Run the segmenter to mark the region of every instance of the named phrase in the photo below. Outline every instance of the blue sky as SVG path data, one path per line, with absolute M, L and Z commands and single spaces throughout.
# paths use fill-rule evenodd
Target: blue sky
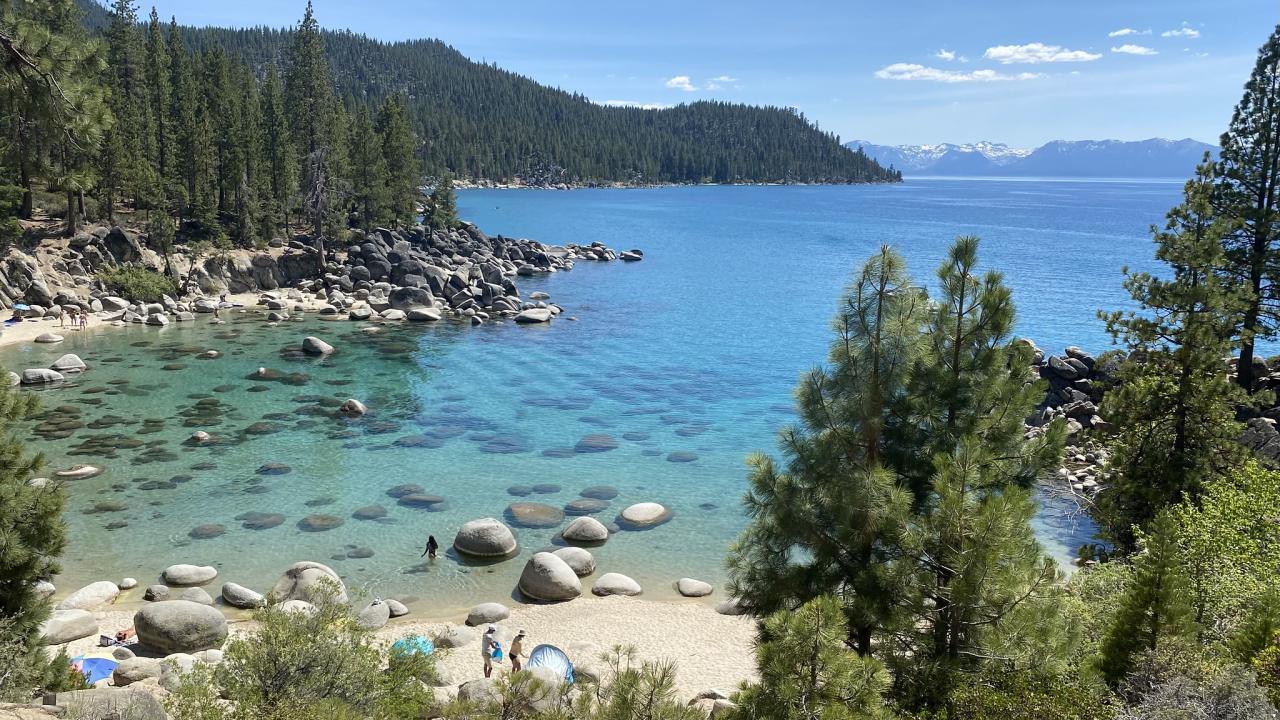
M 886 144 L 991 141 L 1027 147 L 1053 139 L 1188 137 L 1213 142 L 1225 127 L 1260 47 L 1280 19 L 1278 0 L 977 0 L 965 2 L 927 0 L 863 1 L 652 0 L 648 2 L 539 0 L 315 0 L 316 14 L 324 27 L 349 29 L 387 40 L 437 36 L 466 54 L 599 101 L 665 106 L 703 98 L 798 107 L 812 120 L 844 137 Z M 155 3 L 163 17 L 174 13 L 183 24 L 286 26 L 300 18 L 306 0 L 161 0 Z

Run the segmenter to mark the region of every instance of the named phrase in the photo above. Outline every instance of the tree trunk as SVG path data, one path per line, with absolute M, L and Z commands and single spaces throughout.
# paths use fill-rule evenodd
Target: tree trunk
M 66 202 L 67 206 L 66 217 L 66 227 L 63 234 L 67 237 L 72 237 L 78 229 L 79 221 L 75 192 L 70 189 L 66 189 Z
M 33 212 L 33 197 L 32 180 L 26 163 L 22 163 L 21 170 L 21 183 L 23 190 L 23 194 L 21 206 L 18 215 L 22 219 L 31 219 Z

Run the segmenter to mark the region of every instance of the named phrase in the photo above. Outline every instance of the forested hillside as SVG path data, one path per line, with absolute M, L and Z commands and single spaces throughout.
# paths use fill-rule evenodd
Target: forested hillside
M 900 179 L 861 153 L 842 148 L 838 136 L 820 131 L 793 110 L 701 101 L 664 110 L 599 106 L 583 96 L 544 86 L 523 76 L 470 60 L 438 39 L 385 43 L 349 32 L 325 30 L 322 35 L 340 100 L 350 109 L 363 105 L 374 108 L 390 95 L 403 94 L 412 127 L 420 140 L 421 159 L 428 174 L 453 173 L 461 177 L 508 181 L 518 178 L 530 183 L 644 182 L 880 182 Z M 182 38 L 190 51 L 201 53 L 219 48 L 245 62 L 262 78 L 271 65 L 281 69 L 286 58 L 292 31 L 262 28 L 237 29 L 181 27 Z M 85 9 L 89 26 L 104 27 L 109 14 L 92 0 L 77 0 Z

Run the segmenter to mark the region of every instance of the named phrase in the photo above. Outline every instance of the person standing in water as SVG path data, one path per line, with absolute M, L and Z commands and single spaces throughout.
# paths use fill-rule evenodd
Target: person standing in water
M 434 560 L 437 556 L 438 547 L 439 547 L 437 542 L 433 535 L 429 535 L 424 551 L 422 556 Z

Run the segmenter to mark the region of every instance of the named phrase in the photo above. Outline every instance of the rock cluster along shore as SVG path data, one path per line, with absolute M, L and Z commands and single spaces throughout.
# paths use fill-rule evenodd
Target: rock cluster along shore
M 394 310 L 408 314 L 415 309 L 426 309 L 426 316 L 412 319 L 431 319 L 431 310 L 453 313 L 497 313 L 515 315 L 530 309 L 558 312 L 558 308 L 522 302 L 514 280 L 571 269 L 575 261 L 636 261 L 644 258 L 641 250 L 615 251 L 598 242 L 585 245 L 550 246 L 530 240 L 488 236 L 470 223 L 454 230 L 432 230 L 421 226 L 399 229 L 380 228 L 372 232 L 353 231 L 345 246 L 327 239 L 328 256 L 320 259 L 316 241 L 305 235 L 273 241 L 265 251 L 236 250 L 225 256 L 205 258 L 194 266 L 191 279 L 201 292 L 209 296 L 297 288 L 347 313 L 360 301 L 367 301 L 370 314 Z M 161 270 L 166 262 L 136 233 L 122 227 L 90 227 L 67 240 L 47 241 L 28 252 L 13 247 L 0 261 L 0 309 L 23 303 L 31 307 L 22 313 L 28 317 L 57 317 L 70 308 L 119 314 L 112 319 L 161 325 L 173 320 L 190 320 L 196 312 L 213 312 L 217 303 L 207 300 L 186 304 L 167 297 L 161 303 L 136 305 L 108 295 L 94 275 L 100 271 L 121 266 L 137 266 Z M 186 269 L 191 260 L 178 254 L 171 264 Z
M 1048 355 L 1028 340 L 1021 340 L 1032 348 L 1032 377 L 1044 380 L 1048 386 L 1045 398 L 1025 421 L 1029 438 L 1040 433 L 1055 419 L 1065 419 L 1068 437 L 1062 465 L 1057 472 L 1063 487 L 1080 496 L 1091 497 L 1101 489 L 1105 471 L 1106 453 L 1096 436 L 1106 432 L 1111 428 L 1098 411 L 1104 394 L 1115 383 L 1113 375 L 1124 358 L 1118 353 L 1109 353 L 1101 360 L 1075 346 L 1067 347 L 1062 355 Z

